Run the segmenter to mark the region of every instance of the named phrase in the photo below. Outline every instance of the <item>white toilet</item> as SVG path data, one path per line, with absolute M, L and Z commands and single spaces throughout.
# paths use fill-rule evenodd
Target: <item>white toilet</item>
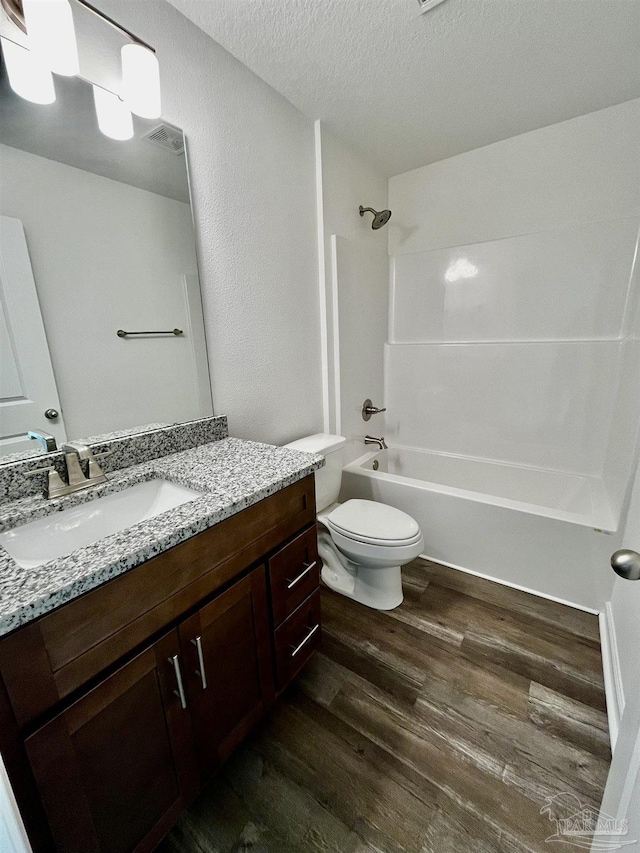
M 315 434 L 290 443 L 287 447 L 325 456 L 325 466 L 315 472 L 317 519 L 319 524 L 318 549 L 323 563 L 322 579 L 328 587 L 373 609 L 390 610 L 402 604 L 401 567 L 419 555 L 423 549 L 424 539 L 418 524 L 411 516 L 386 504 L 365 500 L 349 500 L 341 504 L 336 502 L 340 490 L 342 475 L 342 451 L 346 441 L 344 437 L 327 434 Z

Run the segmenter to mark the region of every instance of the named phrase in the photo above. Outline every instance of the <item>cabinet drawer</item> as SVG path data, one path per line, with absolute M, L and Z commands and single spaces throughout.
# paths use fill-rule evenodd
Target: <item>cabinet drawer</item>
M 317 550 L 317 527 L 314 525 L 294 539 L 274 555 L 269 561 L 269 573 L 274 623 L 278 627 L 306 598 L 318 588 L 320 575 L 320 563 Z
M 282 625 L 275 631 L 275 638 L 278 691 L 285 688 L 309 659 L 320 643 L 321 635 L 320 592 L 318 588 L 312 595 L 308 597 Z

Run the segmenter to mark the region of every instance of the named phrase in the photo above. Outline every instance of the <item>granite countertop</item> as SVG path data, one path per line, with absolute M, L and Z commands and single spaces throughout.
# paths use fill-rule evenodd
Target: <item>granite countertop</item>
M 197 534 L 305 477 L 323 465 L 323 457 L 290 449 L 232 438 L 220 440 L 129 467 L 110 474 L 108 482 L 63 498 L 47 500 L 41 497 L 27 497 L 0 505 L 0 531 L 103 496 L 151 479 L 164 479 L 204 493 L 200 497 L 70 554 L 34 568 L 21 568 L 0 546 L 0 637 Z

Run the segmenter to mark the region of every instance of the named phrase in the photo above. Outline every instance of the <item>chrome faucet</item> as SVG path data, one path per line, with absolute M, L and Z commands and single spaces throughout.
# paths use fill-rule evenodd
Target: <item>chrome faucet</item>
M 68 442 L 62 445 L 61 450 L 65 452 L 65 460 L 68 476 L 68 488 L 75 491 L 108 481 L 97 460 L 109 454 L 107 453 L 94 454 L 89 446 L 80 442 Z M 81 464 L 82 461 L 88 461 L 88 476 L 85 477 Z
M 45 498 L 53 498 L 65 496 L 108 481 L 97 460 L 110 454 L 111 451 L 94 454 L 90 447 L 78 442 L 67 442 L 61 446 L 60 450 L 64 452 L 64 456 L 67 472 L 67 480 L 66 484 L 54 466 L 41 467 L 25 472 L 25 476 L 32 476 L 43 473 L 47 473 L 47 486 L 44 491 Z M 81 465 L 81 461 L 88 461 L 88 476 L 85 475 Z
M 45 452 L 52 452 L 57 450 L 56 437 L 43 430 L 37 429 L 27 431 L 28 438 L 38 441 L 42 446 Z
M 388 449 L 384 437 L 377 438 L 367 435 L 364 440 L 365 445 L 370 445 L 374 444 L 378 445 L 380 450 Z

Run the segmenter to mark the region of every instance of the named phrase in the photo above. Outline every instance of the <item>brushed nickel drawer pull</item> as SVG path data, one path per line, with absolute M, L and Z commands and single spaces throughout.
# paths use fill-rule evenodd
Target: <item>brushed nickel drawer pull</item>
M 297 576 L 294 580 L 289 581 L 287 578 L 287 590 L 291 590 L 301 580 L 317 565 L 316 561 L 314 561 L 308 565 L 303 563 L 304 569 L 301 574 Z
M 198 636 L 190 641 L 196 647 L 197 651 L 199 666 L 199 670 L 196 670 L 196 674 L 200 677 L 203 691 L 207 689 L 207 681 L 203 653 L 201 636 Z
M 168 662 L 173 666 L 176 681 L 177 689 L 172 692 L 179 698 L 181 707 L 184 711 L 187 707 L 187 703 L 183 685 L 178 655 L 177 654 L 168 658 Z
M 292 658 L 296 656 L 299 652 L 315 634 L 319 629 L 321 625 L 317 624 L 309 630 L 309 632 L 299 645 L 291 652 L 290 657 Z

